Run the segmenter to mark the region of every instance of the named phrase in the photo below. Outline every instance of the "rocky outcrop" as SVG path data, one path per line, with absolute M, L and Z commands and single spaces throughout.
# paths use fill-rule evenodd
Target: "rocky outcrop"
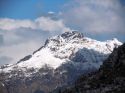
M 4 83 L 0 82 L 0 93 L 8 93 L 7 89 Z
M 68 87 L 65 89 L 61 89 L 57 92 L 53 92 L 56 93 L 125 93 L 125 44 L 124 44 L 118 48 L 115 48 L 111 55 L 105 60 L 103 64 L 97 72 L 86 75 L 81 76 L 75 83 L 73 86 Z

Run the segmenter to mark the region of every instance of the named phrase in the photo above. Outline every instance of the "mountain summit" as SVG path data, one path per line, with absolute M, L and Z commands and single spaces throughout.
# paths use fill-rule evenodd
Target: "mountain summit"
M 43 46 L 37 50 L 32 54 L 25 57 L 18 62 L 14 64 L 10 65 L 5 65 L 0 68 L 0 74 L 2 78 L 1 81 L 7 86 L 9 93 L 22 93 L 20 89 L 24 89 L 24 93 L 47 93 L 58 87 L 66 86 L 67 85 L 75 81 L 79 75 L 84 74 L 98 70 L 100 66 L 103 62 L 113 50 L 115 48 L 122 44 L 121 42 L 120 42 L 116 39 L 108 40 L 103 42 L 99 41 L 86 37 L 81 33 L 74 31 L 72 32 L 66 32 L 60 35 L 52 37 L 53 38 L 48 38 Z M 37 91 L 41 91 L 42 92 L 37 92 Z

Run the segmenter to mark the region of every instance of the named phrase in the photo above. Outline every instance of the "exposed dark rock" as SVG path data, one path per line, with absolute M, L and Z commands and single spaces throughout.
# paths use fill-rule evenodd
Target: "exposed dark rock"
M 44 46 L 41 47 L 32 53 L 34 54 L 42 49 Z
M 8 93 L 7 90 L 7 89 L 4 83 L 2 82 L 0 82 L 0 93 Z
M 68 38 L 72 36 L 72 39 L 77 38 L 83 38 L 84 37 L 83 34 L 76 31 L 72 31 L 74 32 L 65 32 L 65 33 L 61 35 L 61 37 L 66 38 Z
M 123 45 L 119 47 L 114 49 L 113 53 L 109 56 L 107 60 L 105 60 L 103 64 L 97 72 L 86 75 L 81 76 L 75 83 L 74 85 L 64 88 L 66 89 L 61 89 L 57 92 L 57 91 L 52 93 L 124 93 L 125 93 L 125 44 L 123 44 Z
M 19 63 L 19 62 L 29 60 L 32 56 L 33 55 L 29 55 L 27 56 L 26 56 L 18 62 L 17 63 Z

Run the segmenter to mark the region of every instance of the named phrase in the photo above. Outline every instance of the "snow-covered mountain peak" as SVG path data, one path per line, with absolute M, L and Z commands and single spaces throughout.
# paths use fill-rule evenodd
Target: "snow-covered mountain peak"
M 73 32 L 69 31 L 71 32 L 66 32 L 61 35 L 62 38 L 65 39 L 70 39 L 81 38 L 85 37 L 83 35 L 83 33 L 80 33 L 76 31 L 71 31 Z
M 49 48 L 55 52 L 55 51 L 60 49 L 64 47 L 64 46 L 75 47 L 77 44 L 77 46 L 86 47 L 88 49 L 92 49 L 98 51 L 103 50 L 108 47 L 108 49 L 109 50 L 103 52 L 104 54 L 106 53 L 104 52 L 109 53 L 109 52 L 106 52 L 110 50 L 111 53 L 111 50 L 112 52 L 114 48 L 117 47 L 122 44 L 122 43 L 115 38 L 111 39 L 113 40 L 102 41 L 98 41 L 94 39 L 89 38 L 84 36 L 83 33 L 77 32 L 78 31 L 73 31 L 71 32 L 66 32 L 60 35 L 52 37 L 46 40 L 44 47 L 48 47 Z
M 47 39 L 45 43 L 41 48 L 36 51 L 31 55 L 27 56 L 22 59 L 17 63 L 3 68 L 4 69 L 0 69 L 0 71 L 11 72 L 15 67 L 24 71 L 28 71 L 26 70 L 29 69 L 33 68 L 38 70 L 46 65 L 47 65 L 55 69 L 59 68 L 62 64 L 67 64 L 67 62 L 70 62 L 76 66 L 80 66 L 82 70 L 83 69 L 86 69 L 84 70 L 95 68 L 97 69 L 107 57 L 113 50 L 116 47 L 122 44 L 122 43 L 117 40 L 118 39 L 108 40 L 103 42 L 99 41 L 83 36 L 83 34 L 75 31 L 71 32 L 66 32 L 60 35 Z
M 67 43 L 73 40 L 77 40 L 78 42 L 79 39 L 83 39 L 84 35 L 83 37 L 83 33 L 80 33 L 76 31 L 69 31 L 71 32 L 66 32 L 60 35 L 52 37 L 47 39 L 44 46 L 48 46 L 46 45 L 51 46 L 59 44 L 57 45 L 59 45 L 63 43 Z
M 122 44 L 117 38 L 113 38 L 110 42 L 111 42 L 117 45 L 118 44 L 122 45 L 120 44 Z

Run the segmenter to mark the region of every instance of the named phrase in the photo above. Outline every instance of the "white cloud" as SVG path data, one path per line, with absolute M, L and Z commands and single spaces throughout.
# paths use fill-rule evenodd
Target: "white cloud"
M 48 14 L 52 15 L 56 13 L 52 11 L 50 11 L 49 10 Z
M 51 31 L 49 32 L 54 31 L 63 31 L 61 32 L 68 31 L 69 30 L 70 32 L 70 29 L 64 25 L 63 20 L 52 20 L 51 18 L 47 17 L 48 18 L 42 17 L 39 18 L 35 20 L 36 25 L 36 29 L 37 28 L 41 29 L 45 31 Z
M 48 17 L 40 17 L 34 20 L 18 20 L 6 18 L 0 18 L 0 38 L 2 46 L 0 46 L 0 64 L 5 64 L 2 62 L 9 63 L 14 63 L 18 61 L 23 57 L 29 54 L 30 54 L 37 49 L 42 46 L 42 45 L 45 40 L 46 39 L 52 35 L 54 35 L 58 33 L 61 33 L 65 31 L 69 31 L 71 29 L 67 27 L 66 27 L 61 19 L 55 20 Z M 7 61 L 9 62 L 4 62 Z M 9 60 L 10 59 L 12 60 Z
M 69 29 L 69 28 L 64 25 L 63 20 L 59 19 L 61 20 L 54 20 L 49 17 L 42 17 L 38 18 L 34 20 L 16 20 L 7 18 L 1 19 L 0 20 L 0 29 L 2 30 L 6 30 L 10 31 L 22 28 L 28 28 L 36 30 L 37 29 L 45 31 L 51 31 L 49 32 L 54 31 L 58 31 L 63 32 L 71 29 Z
M 66 8 L 62 15 L 64 18 L 65 19 L 65 23 L 73 27 L 75 27 L 86 33 L 92 34 L 97 33 L 95 34 L 106 33 L 112 33 L 116 32 L 120 33 L 124 33 L 125 25 L 125 18 L 123 17 L 123 13 L 124 13 L 123 9 L 119 1 L 120 0 L 75 0 L 75 1 L 68 4 L 64 7 Z
M 36 41 L 32 41 L 32 40 L 28 42 L 24 42 L 22 43 L 9 46 L 4 46 L 0 48 L 0 57 L 4 56 L 8 57 L 12 59 L 11 62 L 11 63 L 15 63 L 25 56 L 33 53 L 33 51 L 34 51 L 40 47 L 42 45 L 40 41 L 38 44 L 38 40 L 36 43 Z M 1 64 L 2 64 L 1 60 L 0 63 Z
M 6 18 L 2 19 L 0 19 L 0 29 L 5 30 L 11 30 L 9 31 L 14 30 L 20 28 L 30 28 L 35 29 L 36 27 L 34 23 L 30 20 L 17 20 Z

